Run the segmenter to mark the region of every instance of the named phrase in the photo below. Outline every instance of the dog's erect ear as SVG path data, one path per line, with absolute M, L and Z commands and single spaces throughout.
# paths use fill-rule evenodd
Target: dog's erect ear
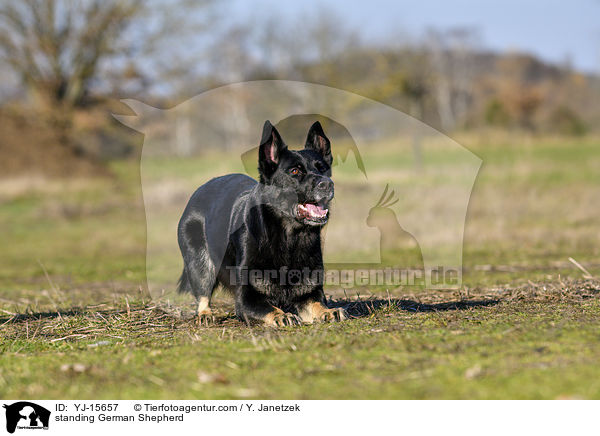
M 309 130 L 306 141 L 305 148 L 314 150 L 321 154 L 323 158 L 327 163 L 328 165 L 332 165 L 332 159 L 330 143 L 329 139 L 326 136 L 319 121 L 316 121 Z
M 274 173 L 278 166 L 281 154 L 287 147 L 284 143 L 275 127 L 267 120 L 264 125 L 261 142 L 259 148 L 259 171 L 262 177 L 269 177 Z

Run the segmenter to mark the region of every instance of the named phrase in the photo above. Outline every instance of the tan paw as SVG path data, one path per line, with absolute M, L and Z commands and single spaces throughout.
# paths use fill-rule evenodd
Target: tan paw
M 205 326 L 207 327 L 211 325 L 215 324 L 215 319 L 214 315 L 210 309 L 206 310 L 205 309 L 202 313 L 198 313 L 197 324 L 200 326 Z
M 207 296 L 203 296 L 198 299 L 197 315 L 198 314 L 197 322 L 199 326 L 208 326 L 215 323 L 215 318 L 211 309 L 209 305 L 210 304 L 210 300 Z
M 302 320 L 297 315 L 290 313 L 286 313 L 281 311 L 277 311 L 271 313 L 266 316 L 264 320 L 265 324 L 270 326 L 277 327 L 282 327 L 287 326 L 298 325 L 302 324 Z
M 321 312 L 318 317 L 317 320 L 321 322 L 331 322 L 342 321 L 348 318 L 346 311 L 342 308 L 334 308 L 332 309 L 326 309 Z

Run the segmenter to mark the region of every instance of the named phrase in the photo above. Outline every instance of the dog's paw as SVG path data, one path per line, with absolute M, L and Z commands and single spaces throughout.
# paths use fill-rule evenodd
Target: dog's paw
M 280 327 L 298 325 L 302 324 L 301 318 L 295 314 L 282 312 L 275 312 L 266 317 L 265 324 L 275 327 Z
M 215 317 L 211 310 L 208 310 L 201 313 L 198 313 L 197 322 L 198 325 L 207 327 L 215 324 Z
M 321 314 L 318 316 L 317 320 L 321 322 L 331 322 L 342 321 L 348 319 L 348 315 L 346 311 L 342 308 L 334 308 L 332 309 L 327 309 L 323 310 Z

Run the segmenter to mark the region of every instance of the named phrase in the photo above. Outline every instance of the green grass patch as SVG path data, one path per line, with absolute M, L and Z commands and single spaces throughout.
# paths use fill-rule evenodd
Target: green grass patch
M 220 313 L 217 325 L 210 328 L 196 326 L 193 320 L 175 319 L 145 304 L 131 302 L 128 310 L 123 306 L 107 306 L 60 314 L 54 312 L 17 317 L 4 324 L 0 346 L 0 391 L 5 398 L 167 398 L 228 399 L 241 398 L 316 399 L 505 399 L 600 398 L 600 329 L 600 288 L 597 283 L 587 282 L 544 287 L 540 286 L 465 295 L 421 295 L 418 301 L 409 296 L 389 299 L 337 300 L 336 304 L 345 305 L 354 318 L 342 323 L 309 325 L 276 329 L 246 326 L 225 313 Z

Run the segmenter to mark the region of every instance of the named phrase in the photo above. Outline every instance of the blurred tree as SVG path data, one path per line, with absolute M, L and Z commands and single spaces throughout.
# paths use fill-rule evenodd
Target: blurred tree
M 504 104 L 497 98 L 493 98 L 487 103 L 484 115 L 486 123 L 493 126 L 504 127 L 508 126 L 510 121 L 510 117 L 505 108 Z
M 87 1 L 25 0 L 18 2 L 3 0 L 0 7 L 0 47 L 3 59 L 18 74 L 26 88 L 36 96 L 53 105 L 59 102 L 71 106 L 81 105 L 92 81 L 97 73 L 99 62 L 105 57 L 112 55 L 117 47 L 117 41 L 131 21 L 141 10 L 140 1 Z
M 172 62 L 174 54 L 183 54 L 175 49 L 165 50 L 165 43 L 172 43 L 175 36 L 180 38 L 193 36 L 189 31 L 197 32 L 199 25 L 204 28 L 209 14 L 199 14 L 197 9 L 212 2 L 206 0 L 198 2 L 187 0 L 173 2 L 130 0 L 0 0 L 0 58 L 18 75 L 29 94 L 53 107 L 59 104 L 63 107 L 78 107 L 84 104 L 92 86 L 107 92 L 113 87 L 137 82 L 146 86 L 158 69 L 173 75 L 177 67 L 189 70 L 189 63 Z
M 536 130 L 535 117 L 539 108 L 543 105 L 545 96 L 541 86 L 542 79 L 548 74 L 547 67 L 532 56 L 517 53 L 498 58 L 498 69 L 501 75 L 499 79 L 499 98 L 508 111 L 511 118 L 517 123 L 518 127 L 528 130 Z M 551 69 L 552 74 L 556 72 Z
M 144 93 L 144 99 L 168 95 L 174 98 L 186 87 L 190 77 L 197 77 L 202 66 L 201 58 L 206 54 L 202 49 L 189 49 L 202 46 L 199 39 L 211 36 L 205 31 L 216 23 L 215 0 L 0 0 L 0 62 L 19 83 L 20 95 L 33 104 L 26 106 L 26 111 L 36 110 L 38 116 L 31 118 L 45 132 L 52 132 L 51 139 L 39 143 L 46 148 L 60 147 L 83 159 L 120 157 L 132 151 L 135 139 L 124 131 L 109 114 L 118 108 L 108 98 L 113 95 L 134 96 Z M 24 110 L 21 104 L 14 106 L 17 112 Z
M 451 130 L 465 121 L 472 95 L 475 67 L 475 58 L 474 54 L 479 47 L 480 35 L 476 29 L 459 27 L 445 31 L 430 30 L 426 38 L 426 47 L 430 54 L 434 74 L 433 87 L 436 97 L 437 108 L 442 128 L 446 130 Z
M 578 114 L 569 107 L 561 106 L 553 111 L 550 117 L 551 126 L 552 130 L 558 133 L 567 135 L 580 136 L 586 133 L 587 129 L 584 123 Z

